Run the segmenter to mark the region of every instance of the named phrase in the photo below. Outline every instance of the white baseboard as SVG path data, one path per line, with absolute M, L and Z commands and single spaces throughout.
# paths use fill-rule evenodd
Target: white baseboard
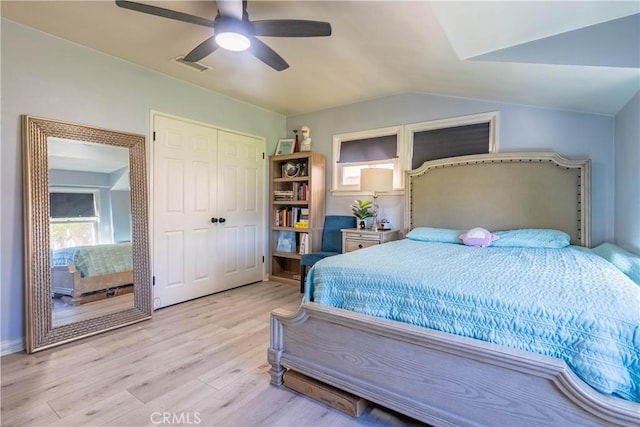
M 23 351 L 24 345 L 23 338 L 12 340 L 8 340 L 0 342 L 0 356 L 6 355 Z

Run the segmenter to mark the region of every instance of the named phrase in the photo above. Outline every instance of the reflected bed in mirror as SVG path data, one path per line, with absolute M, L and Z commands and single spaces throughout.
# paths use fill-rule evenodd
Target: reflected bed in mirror
M 50 238 L 53 300 L 52 309 L 53 327 L 126 309 L 133 307 L 133 261 L 131 241 L 131 202 L 129 152 L 128 148 L 49 137 L 47 141 L 50 212 Z
M 146 152 L 144 136 L 23 115 L 23 138 L 25 205 L 25 292 L 26 350 L 31 352 L 150 318 L 151 314 L 151 296 L 148 242 Z
M 53 327 L 128 309 L 133 307 L 133 259 L 131 241 L 131 202 L 129 152 L 128 148 L 82 141 L 75 141 L 49 137 L 47 141 L 50 214 L 50 235 L 52 287 L 52 323 Z

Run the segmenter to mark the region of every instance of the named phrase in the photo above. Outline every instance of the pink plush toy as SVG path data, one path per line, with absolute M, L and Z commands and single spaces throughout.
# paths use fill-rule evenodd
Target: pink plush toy
M 486 247 L 490 245 L 493 241 L 498 239 L 499 237 L 493 234 L 485 229 L 480 227 L 476 227 L 469 230 L 465 233 L 459 236 L 463 243 L 468 246 L 479 247 Z

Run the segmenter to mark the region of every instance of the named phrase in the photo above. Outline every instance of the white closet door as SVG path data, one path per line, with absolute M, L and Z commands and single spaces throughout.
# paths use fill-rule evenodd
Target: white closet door
M 264 199 L 265 195 L 264 180 L 264 142 L 259 139 L 224 131 L 218 131 L 218 213 L 225 221 L 218 224 L 221 247 L 217 255 L 220 261 L 220 273 L 217 277 L 216 290 L 224 290 L 237 286 L 263 280 L 264 230 Z
M 260 280 L 263 276 L 264 162 L 262 158 L 263 140 L 221 131 L 214 128 L 159 115 L 154 115 L 155 139 L 153 149 L 153 190 L 154 198 L 153 245 L 154 307 L 159 308 Z

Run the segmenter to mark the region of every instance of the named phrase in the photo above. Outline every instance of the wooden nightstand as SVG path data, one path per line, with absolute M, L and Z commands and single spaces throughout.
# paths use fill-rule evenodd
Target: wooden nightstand
M 384 230 L 376 231 L 356 229 L 342 229 L 342 243 L 343 253 L 351 252 L 353 251 L 371 246 L 378 245 L 390 241 L 397 240 L 399 237 L 399 230 Z

